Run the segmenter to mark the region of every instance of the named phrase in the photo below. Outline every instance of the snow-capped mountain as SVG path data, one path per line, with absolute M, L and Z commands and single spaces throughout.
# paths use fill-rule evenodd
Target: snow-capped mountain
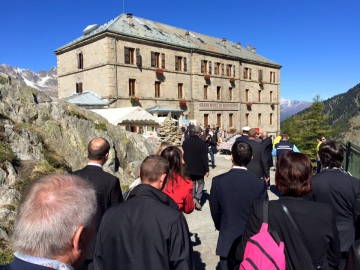
M 47 92 L 50 96 L 57 97 L 57 68 L 55 67 L 51 68 L 49 71 L 41 70 L 37 73 L 34 72 L 28 69 L 22 69 L 18 67 L 12 67 L 5 64 L 1 64 L 0 67 L 0 72 L 7 75 L 11 77 L 12 81 L 16 81 L 21 85 L 27 85 L 36 89 Z
M 286 118 L 311 106 L 312 104 L 312 102 L 301 101 L 295 100 L 288 100 L 281 98 L 280 101 L 280 121 L 282 121 L 286 119 Z

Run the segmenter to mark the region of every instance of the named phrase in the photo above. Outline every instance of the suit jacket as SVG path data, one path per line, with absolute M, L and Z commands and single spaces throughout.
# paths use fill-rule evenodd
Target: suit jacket
M 272 151 L 273 147 L 272 141 L 270 137 L 265 138 L 261 143 L 262 147 L 263 147 L 263 151 L 265 154 L 265 155 L 267 162 L 268 168 L 270 168 L 274 166 L 273 163 Z
M 267 177 L 269 177 L 269 168 L 267 164 L 268 163 L 266 157 L 262 144 L 259 143 L 252 139 L 250 139 L 245 142 L 247 143 L 251 146 L 252 150 L 252 154 L 253 158 L 250 162 L 247 167 L 248 171 L 260 178 Z
M 135 269 L 161 270 L 180 269 L 189 270 L 193 269 L 193 255 L 189 232 L 186 220 L 183 214 L 179 211 L 178 206 L 169 196 L 149 185 L 145 184 L 140 184 L 134 188 L 127 201 L 110 208 L 103 217 L 97 237 L 96 250 L 94 258 L 94 269 L 97 270 L 101 269 L 105 270 L 122 269 L 130 270 Z
M 325 204 L 313 202 L 300 197 L 283 196 L 279 199 L 283 201 L 308 243 L 310 251 L 315 259 L 320 262 L 323 270 L 328 269 L 336 269 L 340 261 L 340 248 L 339 237 L 335 222 L 334 214 L 330 206 Z M 310 258 L 298 234 L 287 215 L 285 213 L 278 201 L 269 201 L 269 217 L 268 219 L 269 229 L 277 232 L 281 241 L 283 241 L 288 254 L 287 259 L 291 264 L 295 270 L 314 269 L 314 267 L 308 267 Z M 242 262 L 246 244 L 250 237 L 259 232 L 263 221 L 263 201 L 256 201 L 253 206 L 243 237 L 236 253 L 236 258 Z
M 216 254 L 224 257 L 231 258 L 235 258 L 235 251 L 240 238 L 244 231 L 246 223 L 248 219 L 253 201 L 264 199 L 268 199 L 267 188 L 266 182 L 253 175 L 245 169 L 233 168 L 228 172 L 220 175 L 213 178 L 209 201 L 212 218 L 216 229 L 219 230 L 219 236 L 216 250 Z
M 235 141 L 236 142 L 247 142 L 249 138 L 247 135 L 240 135 L 242 136 L 237 137 Z
M 5 265 L 0 265 L 0 270 L 49 270 L 49 268 L 44 266 L 34 264 L 21 260 L 16 257 L 15 257 L 13 261 L 9 264 Z
M 352 244 L 355 240 L 355 225 L 358 220 L 360 212 L 360 181 L 357 179 L 345 173 L 338 169 L 325 169 L 312 177 L 312 188 L 313 192 L 307 197 L 315 201 L 325 203 L 331 205 L 335 214 L 336 223 L 339 233 L 341 245 L 341 252 L 347 252 Z
M 188 167 L 190 174 L 193 175 L 204 176 L 206 172 L 209 172 L 208 159 L 208 153 L 207 148 L 205 142 L 195 135 L 193 135 L 186 139 L 183 143 L 182 147 L 184 151 L 184 160 Z
M 97 218 L 95 222 L 95 231 L 97 232 L 100 225 L 101 218 L 107 209 L 111 206 L 119 202 L 123 202 L 122 193 L 120 187 L 120 183 L 118 178 L 106 172 L 104 172 L 102 168 L 94 165 L 86 165 L 83 169 L 73 172 L 73 174 L 81 177 L 91 183 L 94 188 L 96 192 L 97 199 L 98 205 L 97 214 Z M 94 252 L 95 248 L 96 234 L 91 243 L 89 250 L 88 259 L 92 259 Z

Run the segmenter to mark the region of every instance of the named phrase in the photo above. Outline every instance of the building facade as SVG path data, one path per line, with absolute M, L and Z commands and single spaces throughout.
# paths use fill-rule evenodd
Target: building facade
M 156 106 L 161 106 L 183 110 L 183 113 L 173 116 L 181 121 L 184 119 L 195 120 L 198 125 L 218 124 L 222 127 L 240 129 L 244 126 L 256 127 L 274 134 L 280 127 L 280 65 L 257 54 L 255 48 L 245 48 L 239 43 L 228 41 L 224 38 L 216 38 L 136 17 L 129 14 L 123 14 L 101 26 L 90 25 L 83 32 L 83 36 L 56 50 L 58 71 L 58 98 L 65 98 L 75 93 L 81 94 L 86 91 L 91 91 L 108 100 L 109 107 L 119 107 L 140 106 L 146 109 Z

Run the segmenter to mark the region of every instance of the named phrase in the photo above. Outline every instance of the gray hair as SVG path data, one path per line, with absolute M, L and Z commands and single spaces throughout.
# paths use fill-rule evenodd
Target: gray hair
M 80 226 L 90 229 L 94 228 L 94 220 L 97 208 L 97 202 L 95 192 L 92 186 L 79 177 L 72 175 L 61 175 L 59 174 L 46 176 L 35 181 L 28 187 L 23 196 L 20 203 L 15 221 L 13 245 L 14 250 L 33 256 L 48 258 L 53 259 L 57 256 L 64 254 L 71 249 L 72 241 L 74 235 Z

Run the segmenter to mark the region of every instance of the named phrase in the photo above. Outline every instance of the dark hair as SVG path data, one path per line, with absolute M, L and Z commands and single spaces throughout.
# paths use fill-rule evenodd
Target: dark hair
M 276 186 L 283 195 L 288 195 L 296 197 L 308 194 L 311 190 L 312 165 L 310 159 L 304 154 L 291 151 L 285 151 L 281 156 L 279 160 L 278 169 L 276 170 L 275 179 Z
M 108 153 L 110 149 L 110 145 L 108 141 L 106 139 L 99 137 L 100 138 L 95 138 L 90 141 L 88 145 L 88 158 L 91 160 L 100 160 Z
M 246 167 L 251 160 L 252 156 L 252 149 L 250 145 L 244 142 L 235 142 L 232 147 L 231 151 L 233 159 L 233 163 L 237 166 L 244 166 Z
M 341 167 L 343 159 L 344 159 L 344 150 L 341 144 L 335 141 L 322 142 L 319 148 L 319 155 L 322 166 L 322 167 L 326 168 L 324 167 L 335 168 L 333 167 L 339 168 Z
M 167 161 L 168 160 L 166 160 L 160 156 L 156 155 L 151 155 L 147 157 L 146 157 L 142 163 L 140 167 L 140 177 L 142 182 L 144 181 L 146 182 L 153 183 L 157 182 L 161 175 L 164 174 L 168 174 L 169 172 L 169 165 Z

